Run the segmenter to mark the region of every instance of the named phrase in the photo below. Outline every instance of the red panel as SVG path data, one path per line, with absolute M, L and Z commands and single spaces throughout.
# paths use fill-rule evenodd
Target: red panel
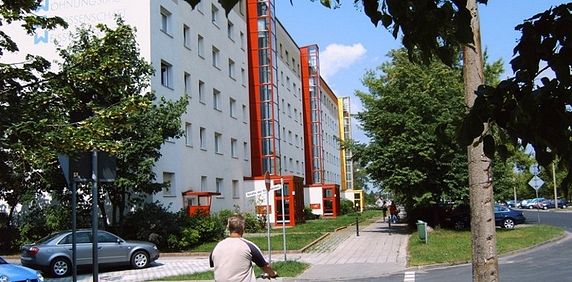
M 257 1 L 247 1 L 247 30 L 248 62 L 249 67 L 248 71 L 249 83 L 249 95 L 251 138 L 250 144 L 251 152 L 251 170 L 252 176 L 257 176 L 262 175 L 262 151 L 261 128 L 260 96 L 259 89 L 260 82 L 259 73 L 259 65 L 257 33 Z
M 313 152 L 312 147 L 312 131 L 311 127 L 312 123 L 311 118 L 311 109 L 310 105 L 309 84 L 308 82 L 309 78 L 309 68 L 308 47 L 300 48 L 301 75 L 302 87 L 303 107 L 304 131 L 305 165 L 306 176 L 305 178 L 307 186 L 313 184 L 312 167 Z

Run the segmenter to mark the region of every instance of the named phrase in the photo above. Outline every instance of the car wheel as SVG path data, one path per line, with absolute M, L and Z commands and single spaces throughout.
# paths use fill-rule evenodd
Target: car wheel
M 61 277 L 68 276 L 70 273 L 71 269 L 71 265 L 70 261 L 66 258 L 60 257 L 58 257 L 53 260 L 52 261 L 50 265 L 50 270 L 51 274 L 55 277 Z
M 527 207 L 529 208 L 527 209 L 533 209 L 533 206 L 531 205 Z
M 505 218 L 502 223 L 502 227 L 506 229 L 514 229 L 515 225 L 514 221 L 512 220 L 514 219 L 509 218 Z
M 548 209 L 546 205 L 545 207 L 544 205 L 543 210 L 547 210 Z
M 144 251 L 137 251 L 132 255 L 131 260 L 131 264 L 133 268 L 139 269 L 147 267 L 149 264 L 149 255 Z
M 561 206 L 562 209 L 566 209 L 567 207 L 567 205 L 561 205 Z

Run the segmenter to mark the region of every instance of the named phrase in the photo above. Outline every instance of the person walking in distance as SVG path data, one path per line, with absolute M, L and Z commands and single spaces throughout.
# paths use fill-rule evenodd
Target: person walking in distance
M 382 209 L 383 221 L 385 222 L 387 214 L 387 211 L 388 209 L 386 201 L 384 200 L 382 203 Z
M 393 202 L 392 200 L 390 207 L 389 206 L 390 216 L 390 222 L 395 223 L 397 223 L 397 216 L 398 212 L 397 207 L 394 200 Z
M 264 258 L 259 248 L 253 243 L 243 238 L 245 223 L 244 219 L 241 215 L 235 214 L 228 219 L 228 227 L 230 234 L 227 238 L 219 242 L 215 247 L 209 257 L 210 267 L 214 267 L 214 275 L 215 281 L 249 281 L 257 281 L 252 264 L 253 262 L 264 271 L 268 278 L 274 278 L 278 276 L 277 272 L 273 270 L 270 264 Z

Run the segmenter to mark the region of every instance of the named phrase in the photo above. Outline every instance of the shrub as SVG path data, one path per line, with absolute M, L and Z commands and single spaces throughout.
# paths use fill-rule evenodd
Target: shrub
M 255 233 L 259 232 L 265 228 L 265 225 L 263 221 L 254 214 L 249 213 L 245 213 L 247 214 L 244 214 L 245 220 L 245 232 L 248 233 Z
M 162 206 L 160 203 L 145 203 L 143 206 L 133 212 L 129 213 L 124 219 L 124 223 L 121 227 L 119 233 L 126 239 L 132 239 L 148 241 L 155 243 L 159 249 L 169 249 L 169 239 L 171 235 L 180 236 L 181 232 L 181 222 L 185 220 L 183 213 L 175 213 L 169 212 L 167 208 Z
M 341 199 L 340 204 L 340 211 L 341 215 L 349 214 L 355 212 L 354 208 L 353 203 L 351 200 L 345 199 Z
M 304 216 L 305 220 L 309 220 L 318 219 L 319 217 L 319 215 L 313 213 L 311 208 L 307 206 L 305 207 L 304 208 Z

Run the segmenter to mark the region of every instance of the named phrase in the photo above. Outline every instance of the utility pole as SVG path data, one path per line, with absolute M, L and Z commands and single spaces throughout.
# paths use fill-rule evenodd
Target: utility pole
M 490 159 L 484 154 L 482 141 L 476 146 L 471 145 L 467 146 L 468 154 L 469 185 L 471 212 L 472 252 L 472 276 L 474 282 L 486 282 L 499 281 L 499 271 L 496 250 L 496 234 L 493 207 L 494 209 L 492 175 L 492 164 Z M 473 32 L 473 44 L 463 46 L 463 64 L 464 92 L 466 104 L 470 109 L 474 104 L 476 96 L 475 92 L 480 85 L 484 84 L 483 56 L 481 48 L 480 26 L 477 0 L 467 0 L 467 8 L 471 14 L 471 28 Z M 485 124 L 485 132 L 489 126 Z

